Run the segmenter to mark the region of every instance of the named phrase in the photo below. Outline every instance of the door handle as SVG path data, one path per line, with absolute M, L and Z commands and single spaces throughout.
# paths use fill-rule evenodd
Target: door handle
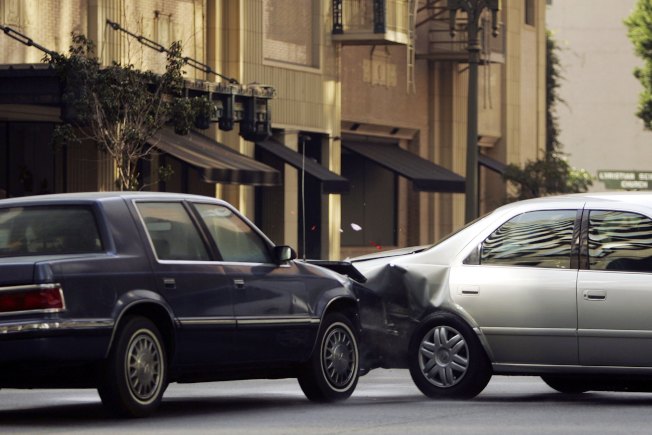
M 234 282 L 235 288 L 239 289 L 243 289 L 245 287 L 245 283 L 244 279 L 234 279 Z
M 174 278 L 164 278 L 163 281 L 164 287 L 165 289 L 169 289 L 171 290 L 176 289 L 176 282 Z
M 480 290 L 480 286 L 470 285 L 464 285 L 466 286 L 461 286 L 460 290 L 460 294 L 465 295 L 475 295 L 479 294 Z
M 606 300 L 607 294 L 606 290 L 584 290 L 583 293 L 583 298 L 588 301 L 601 301 Z

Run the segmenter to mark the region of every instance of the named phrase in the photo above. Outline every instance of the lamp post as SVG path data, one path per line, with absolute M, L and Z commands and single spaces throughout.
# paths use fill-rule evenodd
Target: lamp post
M 467 13 L 467 50 L 469 54 L 469 71 L 468 94 L 467 123 L 466 183 L 465 212 L 465 221 L 469 222 L 478 216 L 478 149 L 477 145 L 478 131 L 478 68 L 480 61 L 481 44 L 479 36 L 480 24 L 480 17 L 485 9 L 490 9 L 492 16 L 492 25 L 493 35 L 497 37 L 498 29 L 497 15 L 500 8 L 500 0 L 448 0 L 451 37 L 455 34 L 456 15 L 459 9 Z

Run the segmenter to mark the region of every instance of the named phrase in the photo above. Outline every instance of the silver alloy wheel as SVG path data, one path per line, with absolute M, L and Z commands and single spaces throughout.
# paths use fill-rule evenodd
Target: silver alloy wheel
M 355 377 L 357 369 L 357 346 L 354 340 L 351 332 L 347 326 L 341 323 L 334 323 L 331 327 L 324 339 L 323 343 L 322 358 L 322 365 L 326 378 L 333 388 L 338 389 L 345 389 Z
M 422 374 L 430 383 L 438 387 L 447 388 L 454 386 L 460 382 L 467 372 L 469 365 L 469 352 L 467 344 L 462 334 L 452 327 L 439 325 L 433 328 L 423 337 L 419 346 L 419 366 Z
M 146 329 L 141 329 L 132 336 L 127 349 L 125 360 L 125 371 L 127 375 L 127 383 L 132 397 L 143 404 L 147 404 L 155 400 L 162 385 L 163 364 L 161 346 L 156 336 L 150 331 Z

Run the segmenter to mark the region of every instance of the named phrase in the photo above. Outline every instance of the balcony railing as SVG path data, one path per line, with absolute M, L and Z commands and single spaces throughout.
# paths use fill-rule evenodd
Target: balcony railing
M 424 26 L 427 30 L 427 52 L 421 52 L 417 53 L 417 58 L 445 61 L 452 61 L 465 62 L 468 60 L 466 24 L 467 20 L 464 13 L 459 13 L 455 24 L 456 34 L 451 37 L 450 30 L 449 13 L 447 9 L 445 0 L 429 0 L 426 7 L 421 8 L 417 18 L 419 26 Z M 481 49 L 481 63 L 504 63 L 505 45 L 505 31 L 502 22 L 500 31 L 496 37 L 492 36 L 491 19 L 490 12 L 486 10 L 480 21 L 481 25 L 480 37 Z M 419 36 L 424 35 L 424 31 L 420 31 Z
M 332 36 L 333 40 L 345 44 L 357 45 L 396 44 L 409 44 L 409 0 L 333 0 L 333 23 Z

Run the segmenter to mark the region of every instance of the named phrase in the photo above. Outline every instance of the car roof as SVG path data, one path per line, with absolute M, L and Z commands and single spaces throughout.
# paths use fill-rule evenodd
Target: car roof
M 36 205 L 41 204 L 49 204 L 59 202 L 99 202 L 118 199 L 168 200 L 210 201 L 225 204 L 227 203 L 223 201 L 212 197 L 188 194 L 161 192 L 121 191 L 115 192 L 85 192 L 41 195 L 20 197 L 4 199 L 0 200 L 0 206 L 25 204 L 27 203 Z
M 538 205 L 553 203 L 564 203 L 575 204 L 583 202 L 601 202 L 638 204 L 648 206 L 652 206 L 652 192 L 628 191 L 622 192 L 596 192 L 572 194 L 552 196 L 530 199 L 516 202 L 503 206 L 503 208 L 508 208 L 526 204 Z

